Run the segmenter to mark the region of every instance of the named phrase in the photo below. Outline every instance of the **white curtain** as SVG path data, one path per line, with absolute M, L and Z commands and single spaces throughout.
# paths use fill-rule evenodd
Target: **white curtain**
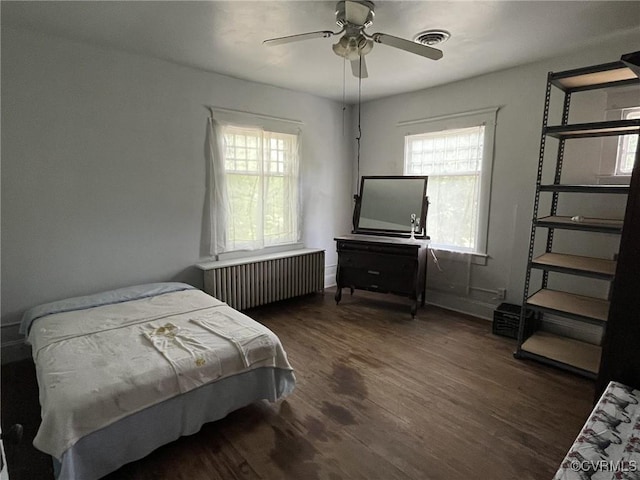
M 429 213 L 427 219 L 427 232 L 430 236 L 434 245 L 457 248 L 470 251 L 476 251 L 476 242 L 478 226 L 478 212 L 480 173 L 468 175 L 437 175 L 429 176 L 427 193 L 430 202 Z
M 301 213 L 299 179 L 300 131 L 289 134 L 268 131 L 259 127 L 246 127 L 220 123 L 210 117 L 207 136 L 209 170 L 208 179 L 210 209 L 211 241 L 210 255 L 239 250 L 256 250 L 271 246 L 298 242 L 301 237 Z
M 209 238 L 209 255 L 214 256 L 227 250 L 228 239 L 227 232 L 230 213 L 224 162 L 224 139 L 221 124 L 211 117 L 207 121 L 207 128 L 205 152 L 207 163 L 207 196 L 208 200 L 210 233 Z
M 476 251 L 478 246 L 478 231 L 481 181 L 484 146 L 484 125 L 454 129 L 407 136 L 405 150 L 405 172 L 409 174 L 429 175 L 427 194 L 430 202 L 427 220 L 427 232 L 434 246 L 465 251 Z
M 257 248 L 279 244 L 284 242 L 293 243 L 300 240 L 300 215 L 299 168 L 300 132 L 295 135 L 286 135 L 283 167 L 283 172 L 274 172 L 269 169 L 274 164 L 269 161 L 269 156 L 275 153 L 266 148 L 264 153 L 265 157 L 263 175 L 263 214 L 265 225 L 263 232 L 263 245 Z M 277 143 L 283 138 L 283 134 L 266 131 L 262 130 L 264 145 L 271 145 Z M 269 220 L 277 217 L 279 227 L 271 231 L 266 225 Z

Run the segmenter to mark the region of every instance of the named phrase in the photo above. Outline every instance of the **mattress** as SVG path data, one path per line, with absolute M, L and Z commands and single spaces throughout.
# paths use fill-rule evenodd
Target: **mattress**
M 231 411 L 260 399 L 274 401 L 294 390 L 295 378 L 285 352 L 277 336 L 267 328 L 216 299 L 185 284 L 169 283 L 137 286 L 40 306 L 25 312 L 22 327 L 31 346 L 38 380 L 43 419 L 33 445 L 55 458 L 56 472 L 59 478 L 98 478 L 180 436 L 197 432 L 203 423 L 221 418 Z
M 611 382 L 597 403 L 577 438 L 567 454 L 553 480 L 640 480 L 640 391 L 617 382 Z

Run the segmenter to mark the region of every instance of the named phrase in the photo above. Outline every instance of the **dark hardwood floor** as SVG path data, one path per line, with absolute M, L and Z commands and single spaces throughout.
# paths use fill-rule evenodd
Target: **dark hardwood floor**
M 297 376 L 297 388 L 291 396 L 274 404 L 260 402 L 237 411 L 222 420 L 205 425 L 198 434 L 182 438 L 123 468 L 105 478 L 139 480 L 286 479 L 305 480 L 328 479 L 462 479 L 550 479 L 588 416 L 595 389 L 592 382 L 546 366 L 512 358 L 515 341 L 492 335 L 490 323 L 430 306 L 420 309 L 415 320 L 410 320 L 409 303 L 401 298 L 357 292 L 354 296 L 344 295 L 341 304 L 336 307 L 331 290 L 324 295 L 317 294 L 254 309 L 247 313 L 270 328 L 281 338 Z M 12 480 L 52 479 L 49 457 L 36 451 L 31 444 L 39 422 L 39 409 L 33 364 L 27 360 L 2 367 L 2 428 L 18 422 L 25 425 L 25 439 L 19 447 L 5 446 Z

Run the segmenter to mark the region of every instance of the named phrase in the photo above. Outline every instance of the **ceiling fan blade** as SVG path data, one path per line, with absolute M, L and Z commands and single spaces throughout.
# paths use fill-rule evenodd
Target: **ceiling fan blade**
M 364 56 L 361 56 L 357 59 L 351 60 L 351 64 L 352 72 L 355 77 L 365 79 L 363 78 L 368 78 L 368 73 Z
M 401 49 L 433 60 L 438 60 L 443 57 L 443 51 L 411 41 L 390 35 L 381 33 L 376 33 L 371 36 L 375 42 Z
M 363 26 L 366 21 L 368 17 L 371 10 L 368 6 L 362 4 L 355 1 L 345 0 L 345 20 L 350 24 L 354 25 Z
M 331 31 L 317 31 L 315 32 L 310 32 L 306 33 L 274 38 L 265 40 L 262 43 L 268 46 L 274 46 L 305 40 L 317 38 L 327 38 L 336 34 Z

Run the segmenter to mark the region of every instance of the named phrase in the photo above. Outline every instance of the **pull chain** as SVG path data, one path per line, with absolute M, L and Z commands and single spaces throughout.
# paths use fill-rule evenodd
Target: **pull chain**
M 362 56 L 359 56 L 359 64 L 358 87 L 358 136 L 356 137 L 357 143 L 357 169 L 356 190 L 358 196 L 359 194 L 360 167 L 360 143 L 362 135 L 361 124 L 361 100 L 362 70 Z

